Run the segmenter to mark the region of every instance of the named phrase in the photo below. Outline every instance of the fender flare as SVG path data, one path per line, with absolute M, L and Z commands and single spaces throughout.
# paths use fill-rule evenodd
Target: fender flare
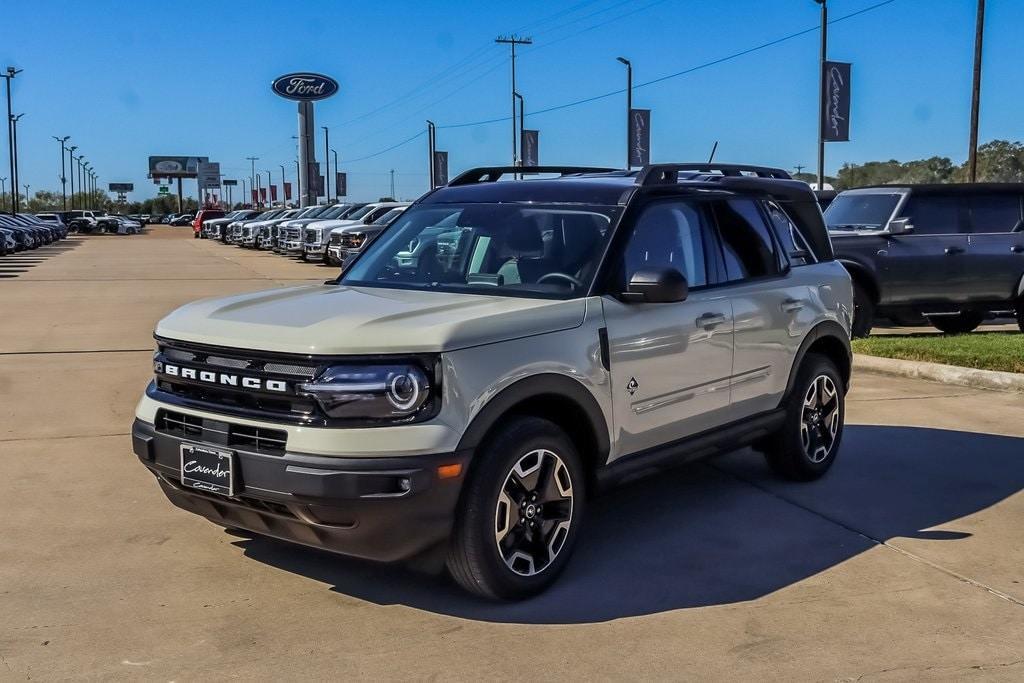
M 868 294 L 872 297 L 875 304 L 881 303 L 881 290 L 876 276 L 873 271 L 869 267 L 858 261 L 844 258 L 837 259 L 850 275 L 851 279 L 858 283 L 863 285 L 868 290 Z
M 846 389 L 849 390 L 852 365 L 852 350 L 847 332 L 840 324 L 833 320 L 827 320 L 819 323 L 809 331 L 797 352 L 790 370 L 789 377 L 782 401 L 784 403 L 788 400 L 792 393 L 798 371 L 810 347 L 816 342 L 825 337 L 835 338 L 846 350 L 847 360 L 846 368 L 840 368 L 841 374 L 845 369 L 845 377 Z
M 544 373 L 519 380 L 502 390 L 488 401 L 472 420 L 460 439 L 458 450 L 475 449 L 497 423 L 518 405 L 531 399 L 549 397 L 573 402 L 587 418 L 587 425 L 600 455 L 606 456 L 610 449 L 610 438 L 606 419 L 596 399 L 582 383 L 570 377 L 554 373 Z

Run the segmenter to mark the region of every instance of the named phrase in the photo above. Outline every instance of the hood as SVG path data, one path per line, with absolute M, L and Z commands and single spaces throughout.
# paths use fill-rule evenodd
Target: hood
M 155 334 L 172 339 L 235 348 L 306 354 L 386 354 L 442 352 L 578 327 L 584 320 L 586 299 L 564 301 L 469 294 L 331 285 L 308 285 L 198 301 L 178 309 L 159 322 Z

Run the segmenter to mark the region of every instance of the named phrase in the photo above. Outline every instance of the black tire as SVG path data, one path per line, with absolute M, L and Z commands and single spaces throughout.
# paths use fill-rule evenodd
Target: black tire
M 1016 318 L 1018 326 L 1021 332 L 1024 332 L 1024 302 L 1019 302 L 1016 311 Z
M 947 315 L 931 317 L 929 321 L 937 329 L 946 334 L 962 334 L 971 332 L 981 324 L 984 318 L 982 314 L 973 312 L 962 312 L 956 315 Z
M 875 314 L 875 307 L 873 299 L 865 288 L 856 281 L 853 282 L 854 304 L 854 316 L 852 325 L 851 336 L 855 338 L 861 338 L 869 336 L 873 325 Z
M 586 494 L 585 473 L 575 446 L 563 430 L 550 421 L 535 417 L 518 417 L 509 421 L 494 434 L 478 452 L 477 459 L 465 484 L 446 560 L 448 571 L 457 583 L 467 591 L 491 599 L 515 600 L 539 593 L 552 584 L 568 562 L 584 518 Z M 504 517 L 504 534 L 498 539 L 500 518 Z M 549 550 L 556 543 L 557 548 L 552 556 Z
M 845 388 L 835 363 L 827 357 L 814 353 L 808 353 L 799 369 L 792 393 L 787 400 L 788 406 L 784 424 L 777 432 L 762 443 L 761 448 L 772 471 L 785 478 L 796 481 L 812 481 L 824 475 L 834 462 L 840 449 L 845 417 Z M 824 404 L 808 405 L 818 396 L 826 399 Z M 834 395 L 830 397 L 823 387 L 834 389 Z M 832 430 L 833 409 L 835 412 L 835 426 Z

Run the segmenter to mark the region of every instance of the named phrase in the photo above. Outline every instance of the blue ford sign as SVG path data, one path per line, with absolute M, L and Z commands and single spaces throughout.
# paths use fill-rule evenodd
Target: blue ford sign
M 311 101 L 324 99 L 336 94 L 339 89 L 338 83 L 330 77 L 319 74 L 302 72 L 283 75 L 273 81 L 272 88 L 276 94 L 288 99 L 303 101 Z

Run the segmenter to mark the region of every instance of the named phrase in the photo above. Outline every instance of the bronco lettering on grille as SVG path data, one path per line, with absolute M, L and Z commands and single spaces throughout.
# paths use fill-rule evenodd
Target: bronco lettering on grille
M 273 392 L 284 393 L 288 391 L 287 382 L 279 380 L 275 380 L 217 372 L 179 366 L 157 361 L 155 365 L 155 371 L 159 374 L 212 384 Z

